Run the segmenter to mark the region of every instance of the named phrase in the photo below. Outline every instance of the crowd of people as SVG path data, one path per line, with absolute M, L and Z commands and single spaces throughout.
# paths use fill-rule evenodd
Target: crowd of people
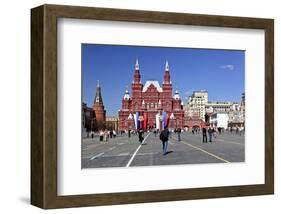
M 220 127 L 217 128 L 213 127 L 209 127 L 205 126 L 200 129 L 196 128 L 194 128 L 191 130 L 192 134 L 198 133 L 202 132 L 203 139 L 203 143 L 207 143 L 209 138 L 209 141 L 210 143 L 214 141 L 215 138 L 217 138 L 217 133 L 221 134 L 225 131 L 224 129 Z M 159 137 L 162 143 L 162 147 L 163 155 L 166 155 L 167 153 L 168 141 L 171 131 L 169 131 L 167 125 L 161 132 Z M 234 130 L 233 126 L 225 130 L 228 131 L 231 133 L 235 130 L 235 134 L 239 134 L 240 135 L 244 134 L 245 130 L 245 128 L 241 126 L 241 127 L 236 126 Z M 174 130 L 173 129 L 174 133 L 177 133 L 179 143 L 181 140 L 181 134 L 184 130 L 180 129 L 182 128 L 178 128 Z
M 210 128 L 204 127 L 202 128 L 203 142 L 203 143 L 207 143 L 208 142 L 208 138 L 209 136 L 209 142 L 212 142 L 212 139 L 213 137 L 216 138 L 216 130 L 214 128 L 208 127 Z M 208 137 L 207 136 L 208 134 Z
M 190 129 L 192 130 L 178 128 L 171 130 L 172 129 L 169 130 L 168 126 L 165 126 L 163 130 L 161 131 L 157 129 L 146 130 L 149 132 L 153 132 L 156 138 L 159 133 L 160 142 L 161 140 L 162 144 L 162 149 L 163 155 L 165 155 L 169 152 L 167 152 L 169 137 L 170 138 L 172 133 L 175 133 L 179 142 L 181 141 L 181 133 L 184 132 L 190 132 L 193 134 L 198 134 L 202 133 L 202 137 L 203 143 L 213 142 L 214 140 L 217 136 L 217 134 L 221 134 L 226 131 L 232 133 L 238 134 L 241 135 L 245 132 L 245 128 L 243 127 L 230 127 L 226 129 L 224 129 L 220 127 L 216 128 L 209 126 L 205 126 L 201 128 L 197 127 Z M 138 140 L 140 144 L 143 144 L 144 138 L 144 130 L 140 129 L 141 130 L 135 130 L 121 131 L 117 132 L 116 130 L 109 130 L 105 129 L 103 130 L 99 130 L 101 131 L 95 133 L 92 131 L 89 135 L 90 138 L 94 138 L 97 134 L 99 138 L 100 143 L 104 141 L 107 142 L 109 138 L 116 138 L 117 134 L 118 134 L 122 135 L 127 134 L 129 139 L 132 135 L 136 135 L 138 136 Z
M 103 130 L 99 130 L 101 131 L 94 133 L 96 132 L 91 131 L 89 135 L 91 136 L 89 137 L 93 139 L 95 136 L 96 135 L 100 136 L 99 137 L 99 141 L 108 141 L 109 138 L 114 138 L 118 135 L 117 134 L 116 130 L 109 130 L 105 129 Z

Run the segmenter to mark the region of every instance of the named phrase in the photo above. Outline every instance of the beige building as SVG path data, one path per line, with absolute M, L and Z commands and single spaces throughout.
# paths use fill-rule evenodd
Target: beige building
M 205 107 L 208 102 L 208 92 L 204 90 L 199 90 L 201 91 L 194 91 L 192 95 L 190 97 L 189 95 L 188 104 L 190 109 L 195 109 L 199 111 L 200 118 L 203 119 L 204 119 L 205 111 Z
M 241 119 L 242 120 L 245 122 L 245 93 L 242 93 L 242 95 L 240 105 Z
M 186 105 L 185 104 L 183 108 L 184 110 L 184 114 L 186 118 L 195 117 L 200 117 L 200 111 L 199 109 L 194 107 L 190 107 L 188 103 Z
M 210 113 L 224 112 L 228 112 L 232 109 L 234 104 L 238 104 L 237 103 L 231 102 L 208 102 L 205 106 L 207 112 Z
M 106 116 L 106 128 L 110 130 L 116 130 L 117 132 L 118 128 L 118 117 L 112 116 Z
M 205 120 L 205 114 L 212 115 L 218 113 L 226 113 L 228 116 L 229 123 L 241 125 L 242 124 L 244 124 L 245 118 L 245 95 L 243 92 L 242 97 L 240 102 L 232 102 L 228 101 L 224 102 L 219 101 L 213 102 L 209 102 L 208 99 L 208 92 L 204 90 L 199 90 L 201 91 L 194 91 L 192 95 L 189 98 L 187 103 L 184 107 L 185 117 L 190 117 L 194 114 L 199 114 L 200 118 L 200 119 Z

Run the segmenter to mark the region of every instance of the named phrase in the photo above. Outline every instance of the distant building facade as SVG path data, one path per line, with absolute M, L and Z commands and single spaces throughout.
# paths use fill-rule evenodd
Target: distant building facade
M 246 109 L 245 102 L 245 93 L 242 93 L 242 95 L 240 105 L 241 119 L 245 124 L 245 107 Z
M 106 116 L 106 128 L 110 130 L 114 130 L 118 131 L 118 117 L 112 116 Z
M 231 128 L 232 127 L 244 127 L 245 125 L 245 95 L 243 92 L 240 103 L 235 103 L 232 105 L 228 114 L 229 114 L 229 122 L 228 126 Z
M 201 119 L 204 119 L 205 111 L 205 107 L 208 102 L 208 92 L 204 90 L 200 90 L 202 91 L 194 91 L 192 95 L 190 97 L 189 95 L 188 104 L 191 109 L 195 109 L 199 111 L 199 115 Z
M 201 119 L 200 114 L 200 109 L 195 107 L 190 107 L 187 103 L 184 107 L 184 127 L 189 128 L 200 128 L 202 125 L 204 121 Z
M 189 115 L 195 114 L 199 114 L 200 119 L 207 123 L 207 125 L 215 125 L 214 121 L 222 120 L 226 118 L 224 113 L 226 113 L 228 119 L 227 122 L 229 127 L 244 126 L 245 116 L 245 95 L 243 92 L 240 103 L 236 102 L 222 101 L 210 102 L 208 99 L 208 92 L 204 90 L 200 91 L 194 91 L 192 95 L 189 98 L 184 108 L 185 110 L 185 120 L 191 116 Z M 222 112 L 222 115 L 218 114 Z M 208 121 L 205 120 L 208 119 Z
M 212 114 L 210 118 L 210 125 L 213 127 L 221 128 L 226 129 L 228 128 L 228 124 L 229 118 L 228 113 L 224 112 L 219 112 Z
M 218 102 L 208 102 L 205 106 L 205 111 L 209 113 L 224 112 L 228 112 L 230 111 L 232 106 L 233 106 L 234 102 L 220 102 L 216 101 Z
M 92 108 L 87 107 L 86 103 L 82 103 L 82 126 L 83 130 L 82 131 L 84 136 L 84 133 L 86 133 L 90 131 L 92 127 L 92 118 L 94 117 L 93 113 Z

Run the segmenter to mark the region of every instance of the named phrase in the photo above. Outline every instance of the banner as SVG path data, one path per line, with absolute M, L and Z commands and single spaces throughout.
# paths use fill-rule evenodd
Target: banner
M 163 130 L 165 128 L 166 124 L 166 116 L 167 118 L 166 112 L 163 112 Z
M 167 112 L 166 117 L 166 124 L 168 127 L 169 123 L 169 114 Z
M 160 130 L 160 115 L 158 112 L 156 115 L 156 129 L 159 130 Z
M 136 131 L 139 127 L 138 126 L 138 122 L 139 114 L 137 111 L 135 115 L 134 113 L 134 120 Z
M 147 129 L 147 113 L 145 111 L 144 116 L 144 129 Z

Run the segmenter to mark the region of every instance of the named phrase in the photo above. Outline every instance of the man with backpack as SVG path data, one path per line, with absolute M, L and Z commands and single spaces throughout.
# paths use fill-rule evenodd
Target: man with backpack
M 164 130 L 161 131 L 160 135 L 160 139 L 162 142 L 162 147 L 163 155 L 166 155 L 167 153 L 168 141 L 169 137 L 169 133 L 168 126 L 165 126 Z

